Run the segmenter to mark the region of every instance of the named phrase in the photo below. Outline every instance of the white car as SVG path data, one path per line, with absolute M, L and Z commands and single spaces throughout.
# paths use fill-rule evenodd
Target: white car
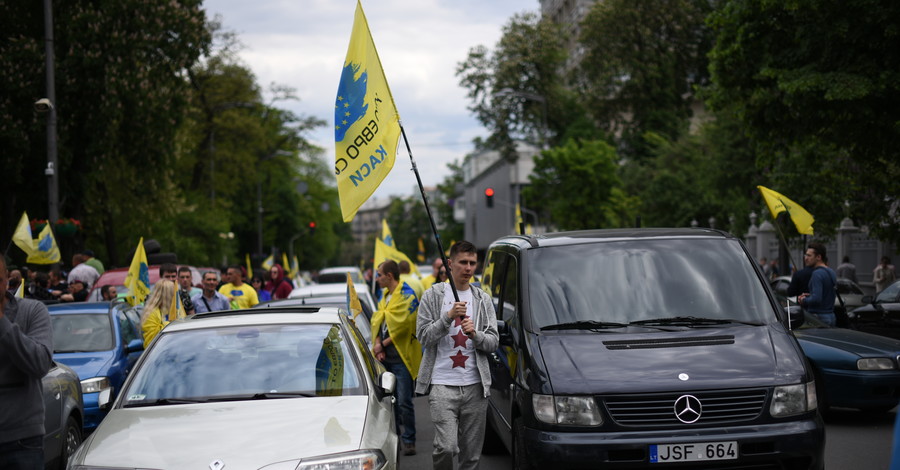
M 205 313 L 169 324 L 155 339 L 131 373 L 109 414 L 73 456 L 68 468 L 83 470 L 99 468 L 304 470 L 325 468 L 396 469 L 398 444 L 392 401 L 397 378 L 373 358 L 357 328 L 337 308 L 290 307 Z
M 350 273 L 352 281 L 357 285 L 365 284 L 365 280 L 362 272 L 357 266 L 339 266 L 320 269 L 316 278 L 316 282 L 320 284 L 328 284 L 341 283 L 346 284 L 346 273 Z
M 315 284 L 293 289 L 288 299 L 304 299 L 322 297 L 346 296 L 347 288 L 346 278 L 343 284 Z M 374 312 L 377 308 L 377 304 L 370 291 L 368 286 L 364 283 L 354 282 L 354 286 L 361 303 L 367 304 L 369 308 L 369 312 Z M 371 313 L 367 313 L 367 316 L 371 317 Z

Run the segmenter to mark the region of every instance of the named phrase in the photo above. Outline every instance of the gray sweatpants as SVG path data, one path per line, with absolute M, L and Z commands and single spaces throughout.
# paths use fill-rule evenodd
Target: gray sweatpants
M 454 455 L 459 454 L 459 470 L 474 470 L 478 468 L 485 430 L 487 405 L 483 385 L 479 384 L 460 386 L 432 385 L 429 396 L 430 411 L 435 430 L 433 458 L 433 469 L 438 470 L 453 470 Z

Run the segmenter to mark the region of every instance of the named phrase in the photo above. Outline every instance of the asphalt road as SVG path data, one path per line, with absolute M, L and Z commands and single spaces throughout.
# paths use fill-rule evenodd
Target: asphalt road
M 893 412 L 882 414 L 870 414 L 848 409 L 833 409 L 825 416 L 826 428 L 826 443 L 825 460 L 827 470 L 889 470 L 892 447 L 893 431 L 897 408 Z M 417 454 L 413 456 L 400 456 L 400 468 L 408 470 L 432 469 L 431 458 L 433 433 L 428 406 L 427 397 L 418 397 L 414 399 L 417 428 Z M 485 470 L 509 470 L 511 463 L 509 454 L 482 455 L 480 469 Z

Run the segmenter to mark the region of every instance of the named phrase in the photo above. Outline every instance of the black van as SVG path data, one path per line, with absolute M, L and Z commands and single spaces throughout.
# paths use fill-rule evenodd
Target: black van
M 758 267 L 740 240 L 720 231 L 701 229 L 634 229 L 569 232 L 532 236 L 509 236 L 495 241 L 488 250 L 481 287 L 491 292 L 497 307 L 500 345 L 491 360 L 492 387 L 489 399 L 487 446 L 498 437 L 513 455 L 514 468 L 565 468 L 824 469 L 824 426 L 817 410 L 813 375 L 790 328 L 786 312 L 779 307 Z

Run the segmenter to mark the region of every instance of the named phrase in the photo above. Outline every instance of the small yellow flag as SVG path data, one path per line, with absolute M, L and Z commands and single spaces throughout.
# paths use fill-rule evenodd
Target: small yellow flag
M 29 256 L 34 254 L 33 236 L 27 215 L 24 211 L 13 235 L 13 242 Z
M 125 280 L 125 286 L 129 292 L 125 300 L 131 305 L 135 306 L 142 303 L 150 292 L 149 279 L 149 269 L 146 255 L 143 243 L 143 238 L 141 237 Z
M 33 240 L 33 249 L 26 259 L 27 263 L 42 264 L 51 264 L 60 262 L 61 258 L 60 252 L 50 227 L 49 221 L 41 231 L 36 240 Z
M 777 192 L 762 186 L 757 186 L 761 193 L 773 217 L 777 217 L 782 212 L 787 211 L 795 225 L 799 233 L 807 235 L 814 235 L 813 225 L 814 217 L 801 206 L 783 195 Z
M 408 256 L 393 247 L 386 245 L 382 240 L 376 239 L 375 242 L 375 247 L 374 266 L 376 267 L 386 260 L 390 259 L 398 263 L 402 261 L 407 261 L 410 265 L 411 271 L 418 275 L 419 273 L 418 269 L 415 263 L 412 262 Z

